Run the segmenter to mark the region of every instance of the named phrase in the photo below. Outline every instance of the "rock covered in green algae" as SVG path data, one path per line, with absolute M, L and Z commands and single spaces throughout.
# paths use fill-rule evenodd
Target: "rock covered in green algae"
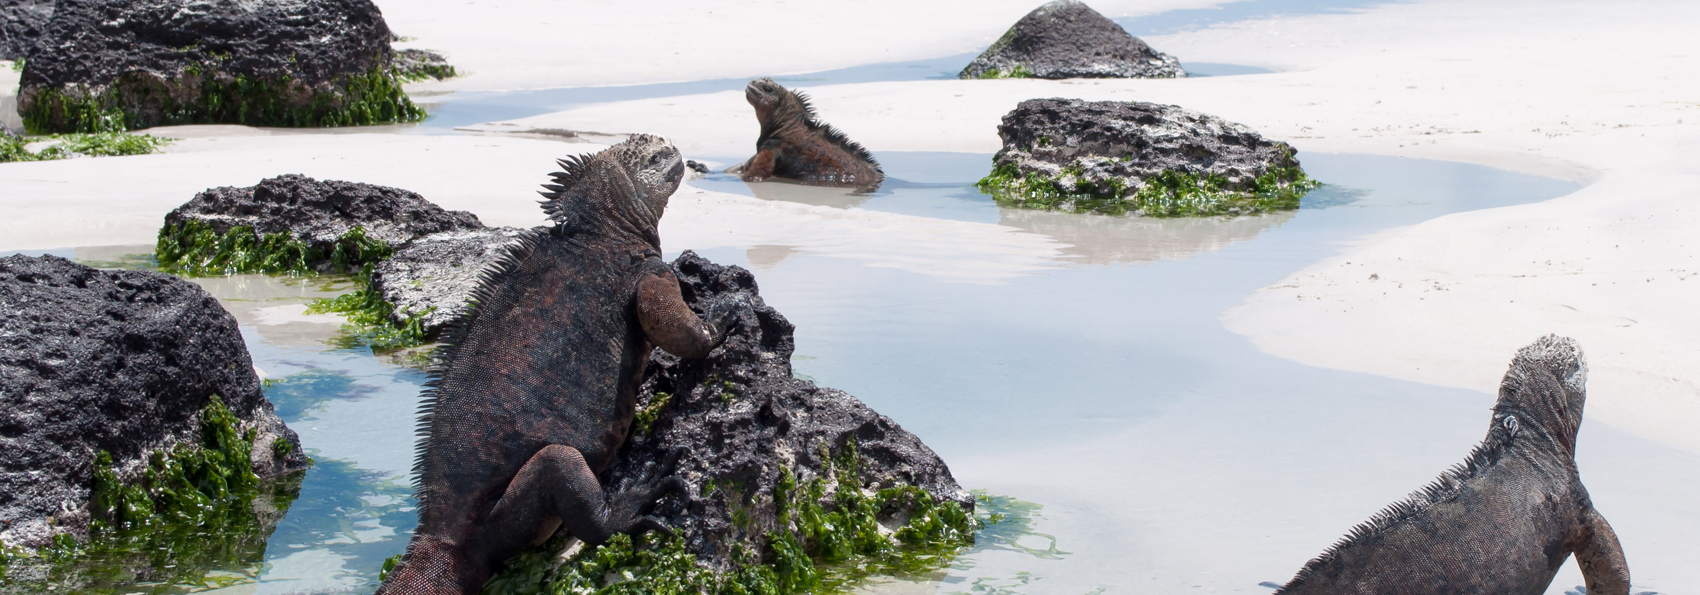
M 352 272 L 388 257 L 397 246 L 430 234 L 485 230 L 475 215 L 464 211 L 448 211 L 412 192 L 397 188 L 334 180 L 319 181 L 302 175 L 290 174 L 267 179 L 252 187 L 218 187 L 202 192 L 167 215 L 156 246 L 156 256 L 165 269 L 196 276 L 238 273 Z
M 160 273 L 94 269 L 60 258 L 16 255 L 0 259 L 0 372 L 0 512 L 0 545 L 36 548 L 50 545 L 58 534 L 86 538 L 92 521 L 105 516 L 99 491 L 149 476 L 154 457 L 167 455 L 179 474 L 231 488 L 230 482 L 257 475 L 265 478 L 305 467 L 307 462 L 295 434 L 277 417 L 265 396 L 234 318 L 213 297 L 193 283 Z M 155 490 L 137 495 L 151 512 L 149 497 L 181 502 L 188 497 Z M 206 424 L 207 410 L 214 401 L 214 424 Z M 200 473 L 210 464 L 223 471 Z
M 1093 101 L 1054 98 L 1025 100 L 1003 118 L 998 130 L 1004 146 L 994 157 L 994 171 L 977 185 L 1004 206 L 1112 214 L 1133 213 L 1158 217 L 1176 216 L 1240 215 L 1298 208 L 1301 196 L 1318 185 L 1303 173 L 1292 146 L 1265 138 L 1246 126 L 1176 106 L 1141 102 Z
M 640 393 L 640 408 L 632 431 L 616 460 L 601 478 L 605 487 L 643 479 L 677 451 L 676 471 L 688 485 L 689 497 L 665 497 L 652 513 L 679 535 L 669 540 L 653 534 L 636 540 L 622 537 L 560 565 L 548 559 L 565 544 L 558 540 L 535 552 L 517 557 L 486 586 L 486 594 L 533 593 L 540 582 L 550 584 L 555 592 L 588 593 L 621 579 L 650 587 L 630 592 L 751 593 L 828 592 L 871 573 L 918 572 L 941 568 L 973 537 L 973 497 L 954 480 L 947 465 L 915 436 L 846 393 L 792 376 L 793 325 L 760 298 L 753 274 L 739 267 L 718 265 L 687 250 L 672 264 L 686 302 L 699 310 L 724 293 L 747 293 L 755 307 L 741 314 L 724 343 L 703 360 L 685 360 L 657 350 L 652 355 Z
M 29 54 L 20 82 L 18 110 L 31 132 L 94 132 L 172 124 L 209 123 L 307 127 L 356 125 L 419 120 L 424 114 L 403 93 L 392 69 L 391 34 L 378 8 L 369 0 L 58 0 L 41 36 L 54 42 L 38 44 Z
M 1037 8 L 1022 18 L 958 75 L 963 79 L 994 78 L 1174 78 L 1187 76 L 1176 58 L 1156 51 L 1115 23 L 1078 0 L 1055 0 Z

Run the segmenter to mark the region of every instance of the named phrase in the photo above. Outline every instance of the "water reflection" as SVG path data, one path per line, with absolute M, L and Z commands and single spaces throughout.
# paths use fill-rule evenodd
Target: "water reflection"
M 1170 218 L 1166 219 L 1126 216 L 1081 215 L 1024 209 L 1000 208 L 1000 223 L 1049 237 L 1069 246 L 1062 250 L 1074 263 L 1084 265 L 1126 264 L 1187 257 L 1197 253 L 1218 250 L 1236 242 L 1252 239 L 1265 230 L 1291 220 L 1297 213 L 1289 211 L 1253 216 L 1229 218 Z

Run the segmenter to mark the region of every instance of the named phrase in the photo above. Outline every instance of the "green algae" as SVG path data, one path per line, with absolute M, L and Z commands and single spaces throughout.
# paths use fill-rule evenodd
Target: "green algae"
M 177 139 L 113 132 L 59 134 L 31 137 L 18 137 L 0 136 L 0 163 L 61 160 L 80 155 L 94 157 L 142 155 L 158 153 L 160 149 Z M 25 145 L 46 140 L 57 141 L 38 152 L 29 151 Z
M 326 127 L 367 125 L 421 121 L 426 115 L 402 90 L 402 82 L 387 66 L 344 76 L 332 92 L 297 81 L 291 77 L 259 78 L 239 74 L 232 76 L 219 72 L 221 57 L 213 62 L 188 66 L 178 77 L 162 85 L 157 79 L 141 74 L 123 76 L 96 92 L 43 89 L 36 91 L 26 107 L 20 110 L 26 130 L 37 133 L 58 132 L 108 132 L 168 125 L 220 123 L 276 127 Z
M 404 83 L 411 83 L 429 80 L 443 80 L 456 77 L 458 74 L 454 66 L 443 64 L 424 64 L 406 68 L 395 68 L 394 73 L 396 79 Z
M 633 423 L 633 432 L 640 435 L 649 433 L 661 412 L 671 400 L 672 394 L 659 391 L 649 405 L 643 407 L 636 412 Z
M 83 543 L 63 533 L 51 545 L 35 551 L 12 547 L 0 559 L 7 584 L 22 588 L 65 593 L 163 593 L 222 587 L 253 580 L 264 554 L 267 536 L 297 495 L 299 485 L 288 480 L 262 481 L 253 473 L 249 457 L 255 433 L 239 431 L 240 422 L 215 395 L 201 412 L 198 440 L 151 453 L 144 468 L 125 481 L 108 453 L 97 453 L 93 470 L 88 537 Z
M 1209 175 L 1202 176 L 1167 170 L 1150 177 L 1138 189 L 1130 189 L 1118 177 L 1095 183 L 1083 177 L 1084 168 L 1075 163 L 1054 177 L 1035 172 L 1022 174 L 1016 165 L 1008 163 L 998 166 L 975 185 L 981 192 L 991 195 L 1000 206 L 1117 215 L 1133 212 L 1154 218 L 1246 215 L 1299 208 L 1302 197 L 1322 184 L 1310 178 L 1297 166 L 1273 167 L 1255 178 L 1243 189 L 1234 189 L 1224 177 Z
M 937 500 L 916 486 L 900 486 L 869 492 L 861 487 L 858 453 L 852 441 L 829 461 L 821 476 L 799 483 L 785 467 L 773 493 L 778 527 L 762 534 L 765 544 L 742 542 L 732 544 L 731 568 L 721 573 L 702 566 L 679 537 L 654 534 L 635 537 L 619 534 L 600 546 L 586 547 L 562 562 L 558 560 L 572 542 L 561 532 L 540 546 L 512 558 L 483 588 L 486 595 L 680 594 L 734 595 L 844 592 L 872 575 L 912 575 L 942 568 L 973 541 L 979 522 L 955 502 Z M 909 519 L 894 531 L 881 530 L 880 517 L 906 511 Z M 734 481 L 703 486 L 705 495 L 717 491 L 740 492 Z
M 307 313 L 334 313 L 344 315 L 348 321 L 336 341 L 341 348 L 364 346 L 380 352 L 389 352 L 423 345 L 428 342 L 423 317 L 430 312 L 406 312 L 399 323 L 395 320 L 396 306 L 384 298 L 371 279 L 374 263 L 367 262 L 356 277 L 357 290 L 332 298 L 317 300 L 307 308 Z
M 253 273 L 276 274 L 311 274 L 323 268 L 336 272 L 347 271 L 388 258 L 392 251 L 386 242 L 367 236 L 364 228 L 355 225 L 326 248 L 317 247 L 294 237 L 290 232 L 258 233 L 250 226 L 234 226 L 222 234 L 200 220 L 189 219 L 177 225 L 167 224 L 161 228 L 156 244 L 155 257 L 161 269 L 182 276 L 214 276 Z
M 1026 65 L 1018 64 L 1007 71 L 995 68 L 984 71 L 976 78 L 981 79 L 1033 78 L 1034 74 Z

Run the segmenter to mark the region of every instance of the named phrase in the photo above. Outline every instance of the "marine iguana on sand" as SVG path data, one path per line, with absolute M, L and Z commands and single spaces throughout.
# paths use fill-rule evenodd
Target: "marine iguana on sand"
M 1472 594 L 1543 594 L 1565 560 L 1574 552 L 1590 595 L 1628 595 L 1631 578 L 1617 536 L 1602 515 L 1593 507 L 1573 459 L 1585 398 L 1586 365 L 1579 346 L 1571 339 L 1548 335 L 1519 350 L 1502 382 L 1488 435 L 1463 464 L 1454 467 L 1432 484 L 1380 512 L 1308 564 L 1278 594 L 1381 593 Z
M 747 298 L 729 296 L 708 306 L 704 323 L 683 301 L 676 277 L 661 257 L 657 227 L 668 200 L 682 179 L 684 167 L 676 149 L 660 137 L 637 135 L 593 156 L 562 159 L 542 207 L 558 225 L 524 234 L 501 260 L 485 272 L 466 315 L 444 336 L 421 407 L 419 449 L 415 469 L 420 522 L 403 557 L 377 592 L 384 595 L 475 594 L 505 559 L 561 529 L 586 542 L 598 545 L 617 533 L 667 528 L 643 513 L 661 497 L 684 486 L 665 464 L 635 485 L 605 491 L 596 478 L 618 451 L 634 420 L 637 390 L 653 345 L 685 358 L 703 358 L 721 342 L 738 312 L 752 307 Z
M 746 88 L 746 98 L 754 108 L 761 127 L 756 154 L 744 163 L 728 169 L 727 173 L 739 174 L 745 182 L 761 181 L 771 178 L 787 179 L 811 185 L 855 188 L 868 193 L 878 188 L 885 177 L 878 164 L 867 150 L 830 126 L 818 120 L 805 95 L 786 89 L 768 77 L 751 81 Z

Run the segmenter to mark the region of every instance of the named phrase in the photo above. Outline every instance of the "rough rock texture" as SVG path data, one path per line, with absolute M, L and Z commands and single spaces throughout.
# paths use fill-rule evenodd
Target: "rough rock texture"
M 1145 181 L 1165 171 L 1223 178 L 1225 190 L 1251 190 L 1255 179 L 1275 168 L 1298 168 L 1294 149 L 1286 143 L 1266 139 L 1248 127 L 1177 106 L 1140 102 L 1094 101 L 1055 98 L 1026 100 L 1005 116 L 997 129 L 1004 146 L 994 157 L 996 166 L 1014 165 L 1022 175 L 1034 173 L 1063 179 L 1069 187 L 1082 180 L 1106 195 L 1117 184 L 1129 189 L 1139 189 Z
M 701 560 L 724 570 L 730 564 L 734 543 L 763 544 L 765 532 L 777 528 L 773 493 L 783 467 L 791 470 L 799 486 L 822 473 L 829 466 L 822 449 L 836 455 L 851 441 L 856 441 L 864 489 L 914 485 L 939 499 L 955 501 L 972 511 L 973 497 L 955 481 L 945 463 L 918 438 L 841 390 L 820 387 L 792 376 L 793 325 L 761 300 L 753 274 L 737 266 L 720 266 L 687 250 L 672 263 L 686 301 L 699 311 L 717 297 L 744 292 L 757 307 L 740 314 L 723 344 L 703 360 L 685 360 L 658 350 L 652 354 L 640 397 L 640 407 L 650 407 L 661 392 L 671 396 L 646 434 L 635 430 L 604 479 L 606 486 L 642 479 L 648 466 L 683 448 L 675 470 L 689 485 L 690 503 L 677 498 L 664 499 L 652 513 L 686 539 L 687 547 Z M 750 521 L 741 528 L 734 520 L 734 506 L 748 513 Z M 716 489 L 704 496 L 704 486 L 712 480 Z
M 257 438 L 252 453 L 255 473 L 265 477 L 306 466 L 297 435 L 283 424 L 267 401 L 233 316 L 197 285 L 160 273 L 98 270 L 52 256 L 37 258 L 19 255 L 0 259 L 0 390 L 0 522 L 0 540 L 9 545 L 42 546 L 56 533 L 82 534 L 87 528 L 93 461 L 98 451 L 110 452 L 121 476 L 144 466 L 148 453 L 198 436 L 198 415 L 215 393 Z M 272 443 L 280 439 L 291 443 L 290 455 L 274 461 Z
M 396 251 L 392 257 L 377 264 L 371 278 L 372 287 L 387 301 L 396 307 L 391 318 L 398 324 L 404 324 L 409 315 L 420 315 L 427 336 L 436 336 L 448 324 L 463 314 L 484 269 L 495 262 L 502 253 L 501 248 L 511 243 L 524 230 L 504 227 L 470 231 L 444 232 L 418 238 Z
M 1077 78 L 1171 78 L 1187 76 L 1177 59 L 1155 51 L 1112 21 L 1077 0 L 1057 0 L 1039 7 L 1021 19 L 958 75 L 962 79 L 1020 77 L 1054 79 Z
M 259 234 L 287 232 L 319 249 L 327 250 L 354 226 L 363 227 L 367 237 L 398 246 L 419 237 L 435 233 L 476 231 L 486 229 L 474 214 L 463 211 L 448 211 L 413 192 L 396 188 L 336 180 L 319 181 L 296 173 L 263 180 L 253 187 L 218 187 L 197 194 L 193 199 L 169 213 L 164 220 L 167 226 L 178 226 L 189 220 L 200 221 L 222 235 L 237 226 L 250 226 Z
M 20 81 L 19 108 L 32 129 L 45 132 L 114 127 L 143 128 L 162 124 L 223 123 L 276 126 L 325 126 L 413 120 L 422 114 L 401 92 L 391 70 L 390 32 L 378 8 L 368 0 L 59 0 L 42 36 L 55 42 L 38 45 L 29 57 Z
M 50 0 L 0 0 L 0 60 L 15 60 L 25 56 L 26 52 L 42 34 L 49 19 L 53 13 L 54 2 Z

